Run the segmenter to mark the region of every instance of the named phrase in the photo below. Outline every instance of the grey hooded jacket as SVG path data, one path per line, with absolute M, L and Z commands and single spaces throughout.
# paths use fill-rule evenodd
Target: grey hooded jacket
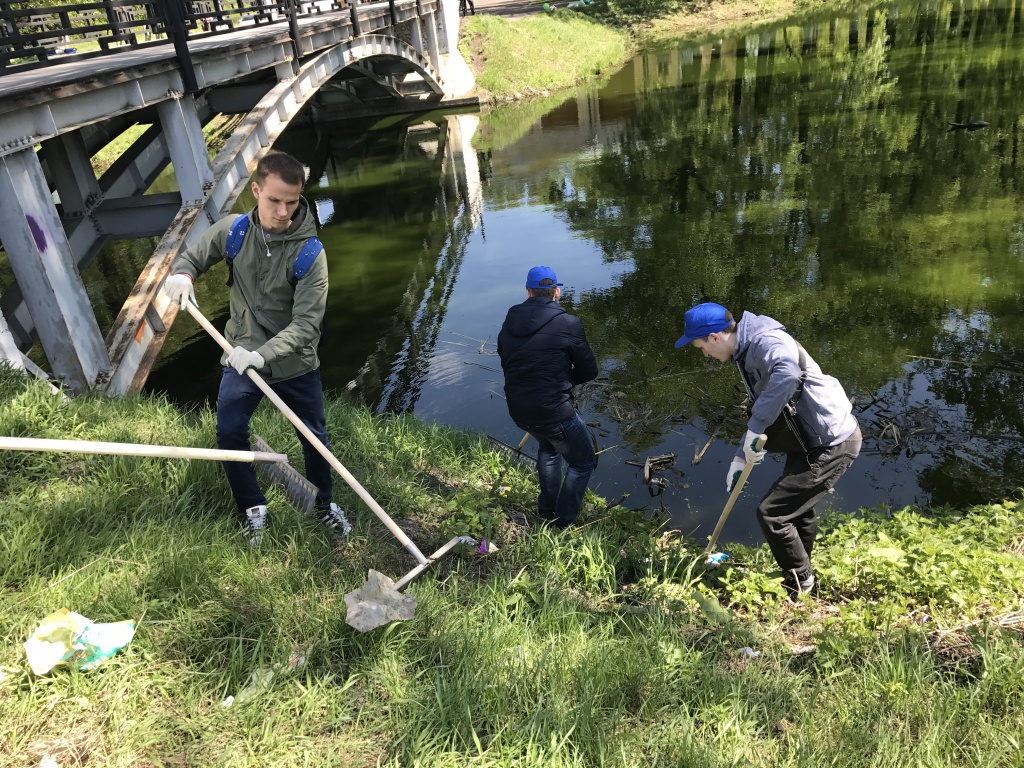
M 308 237 L 316 235 L 315 223 L 303 198 L 293 218 L 291 226 L 281 234 L 265 233 L 265 241 L 254 212 L 250 212 L 251 222 L 240 250 L 233 262 L 234 279 L 229 296 L 230 318 L 225 329 L 225 336 L 232 345 L 258 352 L 265 359 L 265 367 L 259 372 L 271 382 L 287 380 L 319 367 L 317 352 L 328 292 L 328 272 L 325 252 L 321 250 L 306 274 L 293 286 L 293 263 Z M 179 255 L 172 264 L 171 274 L 185 273 L 194 279 L 224 258 L 227 235 L 236 216 L 230 214 L 212 226 L 195 245 Z
M 783 407 L 795 394 L 802 374 L 797 344 L 781 323 L 770 317 L 744 312 L 737 328 L 737 346 L 732 358 L 750 389 L 753 402 L 747 428 L 759 435 L 779 417 Z M 796 406 L 798 418 L 811 449 L 840 444 L 853 434 L 858 425 L 852 413 L 852 405 L 839 381 L 823 373 L 817 363 L 806 354 L 807 377 L 803 393 Z

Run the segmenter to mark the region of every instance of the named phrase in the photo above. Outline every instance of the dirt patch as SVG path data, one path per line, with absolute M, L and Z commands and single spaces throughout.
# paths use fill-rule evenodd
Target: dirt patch
M 696 3 L 687 10 L 669 17 L 654 20 L 644 28 L 644 34 L 659 37 L 666 37 L 700 31 L 705 32 L 721 31 L 740 23 L 748 23 L 752 21 L 768 21 L 787 16 L 799 9 L 797 3 L 785 0 L 774 4 L 768 9 L 761 3 L 739 0 L 733 3 L 707 2 Z
M 26 750 L 26 757 L 41 764 L 48 758 L 50 763 L 62 766 L 83 766 L 88 763 L 90 755 L 90 737 L 84 733 L 72 733 L 57 737 L 46 737 L 37 739 L 30 743 Z
M 480 34 L 474 34 L 469 41 L 470 55 L 470 60 L 467 62 L 473 74 L 476 80 L 483 74 L 486 58 L 483 51 L 482 38 Z

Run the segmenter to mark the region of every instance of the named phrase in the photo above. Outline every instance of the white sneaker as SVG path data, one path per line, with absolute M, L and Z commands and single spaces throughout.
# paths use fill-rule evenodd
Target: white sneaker
M 321 513 L 319 517 L 320 522 L 334 533 L 348 539 L 351 532 L 352 528 L 344 512 L 336 503 L 332 502 L 329 508 Z
M 268 512 L 266 505 L 259 505 L 246 509 L 246 516 L 245 529 L 250 547 L 256 547 L 261 544 L 265 530 Z

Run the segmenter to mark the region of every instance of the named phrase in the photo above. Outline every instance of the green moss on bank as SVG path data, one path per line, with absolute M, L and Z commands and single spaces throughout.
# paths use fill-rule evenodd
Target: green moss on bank
M 783 599 L 767 549 L 732 548 L 733 566 L 705 572 L 699 546 L 590 496 L 582 524 L 565 533 L 511 527 L 503 511 L 529 509 L 537 492 L 533 476 L 473 435 L 330 402 L 327 422 L 336 454 L 426 552 L 456 533 L 484 534 L 501 548 L 493 555 L 464 552 L 445 558 L 408 589 L 419 601 L 415 619 L 361 635 L 344 624 L 344 594 L 362 583 L 370 567 L 396 577 L 412 568 L 412 559 L 339 481 L 336 495 L 356 525 L 348 543 L 332 543 L 321 528 L 271 493 L 272 526 L 263 548 L 246 548 L 220 468 L 213 463 L 0 451 L 0 722 L 0 764 L 34 766 L 48 753 L 62 765 L 624 766 L 1018 766 L 1024 757 L 1024 656 L 1019 629 L 1024 591 L 1024 504 L 1011 502 L 967 510 L 881 512 L 830 521 L 815 555 L 821 577 L 821 595 L 794 605 Z M 0 435 L 213 446 L 215 417 L 206 409 L 185 413 L 156 398 L 60 400 L 37 382 L 0 372 Z M 136 618 L 139 631 L 129 647 L 90 673 L 62 668 L 40 679 L 29 672 L 20 646 L 40 618 L 62 605 L 100 622 Z M 300 462 L 290 426 L 265 402 L 253 429 Z M 299 650 L 307 660 L 298 670 L 278 670 L 269 685 L 227 709 L 221 702 Z

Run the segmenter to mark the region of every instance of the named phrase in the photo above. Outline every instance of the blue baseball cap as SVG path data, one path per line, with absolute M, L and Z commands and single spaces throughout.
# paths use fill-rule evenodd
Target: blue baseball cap
M 548 288 L 556 286 L 562 286 L 562 283 L 557 282 L 557 278 L 555 272 L 550 267 L 544 266 L 538 266 L 531 269 L 528 274 L 526 283 L 526 287 L 532 289 L 539 289 Z M 550 280 L 550 283 L 542 284 L 542 280 Z
M 698 305 L 687 311 L 684 316 L 684 335 L 677 340 L 674 346 L 678 348 L 684 347 L 696 339 L 706 337 L 712 333 L 719 332 L 728 327 L 732 321 L 727 319 L 728 310 L 722 305 L 712 302 L 707 302 Z

